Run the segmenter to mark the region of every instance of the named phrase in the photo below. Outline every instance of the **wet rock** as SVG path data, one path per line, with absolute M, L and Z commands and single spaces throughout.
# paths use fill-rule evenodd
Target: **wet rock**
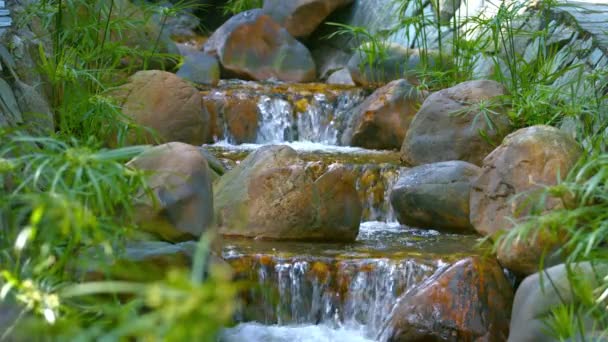
M 310 35 L 334 10 L 347 5 L 353 2 L 353 0 L 293 0 L 289 1 L 279 0 L 265 0 L 263 9 L 266 14 L 270 15 L 273 19 L 284 27 L 293 37 L 304 37 Z
M 289 146 L 267 146 L 258 149 L 220 179 L 215 186 L 214 200 L 216 211 L 221 234 L 261 238 L 300 240 L 346 241 L 352 241 L 357 237 L 362 208 L 355 188 L 354 177 L 341 166 L 331 168 L 317 179 L 312 176 L 313 171 L 308 171 L 305 164 Z
M 448 268 L 439 271 L 419 286 L 403 295 L 397 303 L 383 334 L 388 341 L 504 341 L 508 334 L 513 291 L 502 270 L 496 261 L 479 257 L 470 257 L 454 264 Z
M 185 61 L 176 74 L 183 79 L 199 84 L 215 86 L 219 83 L 220 75 L 220 67 L 216 58 L 197 51 L 196 53 L 192 53 L 185 56 Z
M 342 85 L 352 85 L 354 86 L 355 84 L 351 77 L 350 73 L 347 68 L 342 68 L 332 73 L 328 78 L 326 82 L 327 84 Z
M 198 237 L 209 228 L 213 220 L 213 200 L 211 180 L 211 173 L 206 160 L 198 147 L 177 142 L 173 142 L 152 148 L 128 163 L 131 167 L 149 172 L 147 183 L 154 195 L 154 202 L 144 193 L 139 196 L 143 203 L 138 205 L 136 215 L 142 229 L 152 232 L 169 241 L 178 241 Z
M 573 305 L 580 304 L 581 298 L 575 296 L 576 291 L 573 291 L 571 279 L 575 279 L 579 282 L 587 284 L 592 288 L 596 288 L 600 285 L 599 281 L 608 275 L 608 264 L 592 264 L 588 262 L 570 265 L 568 269 L 564 263 L 547 269 L 540 273 L 533 274 L 524 279 L 518 288 L 514 298 L 512 317 L 510 324 L 509 342 L 518 342 L 557 341 L 557 339 L 547 335 L 547 327 L 545 319 L 551 316 L 553 310 L 563 305 Z M 592 336 L 594 320 L 589 317 L 582 317 L 582 327 L 584 331 L 578 331 L 578 325 L 572 325 L 576 328 L 575 335 L 585 334 L 585 340 L 573 337 L 572 341 L 596 341 Z
M 400 223 L 413 227 L 428 228 L 443 231 L 462 233 L 468 233 L 475 232 L 469 220 L 469 196 L 472 182 L 477 178 L 480 172 L 480 168 L 472 164 L 461 161 L 450 161 L 424 165 L 412 168 L 402 173 L 390 196 L 391 204 Z
M 210 142 L 208 131 L 210 125 L 209 118 L 203 110 L 201 97 L 197 89 L 174 74 L 162 71 L 152 70 L 138 72 L 131 77 L 128 83 L 119 88 L 115 95 L 120 102 L 123 112 L 138 124 L 155 130 L 161 142 L 176 141 L 197 145 Z M 137 143 L 143 142 L 151 143 L 155 140 L 151 134 L 140 137 L 130 136 L 131 141 Z
M 258 101 L 257 97 L 248 96 L 244 93 L 235 92 L 231 93 L 211 92 L 203 95 L 204 109 L 212 120 L 214 122 L 212 135 L 217 138 L 227 138 L 224 134 L 228 134 L 233 143 L 239 144 L 246 143 L 254 143 L 257 137 L 259 116 Z
M 452 160 L 462 160 L 478 165 L 482 164 L 483 158 L 494 149 L 511 130 L 511 125 L 504 106 L 500 102 L 499 97 L 506 94 L 506 89 L 500 84 L 494 81 L 481 80 L 465 82 L 432 94 L 426 99 L 410 125 L 401 149 L 402 160 L 409 165 L 419 165 L 429 163 Z
M 542 187 L 557 184 L 558 175 L 564 177 L 581 156 L 582 151 L 578 143 L 564 132 L 549 126 L 533 126 L 516 131 L 506 137 L 501 145 L 485 158 L 480 176 L 473 184 L 470 203 L 471 221 L 477 231 L 483 235 L 492 235 L 500 231 L 512 229 L 513 224 L 511 219 L 526 216 L 529 212 L 535 195 Z M 542 254 L 554 249 L 556 241 L 544 234 L 538 234 L 537 240 L 517 241 L 513 244 L 502 244 L 498 251 L 498 258 L 503 265 L 517 272 L 529 274 L 536 271 Z M 547 198 L 544 209 L 549 210 L 562 207 L 561 199 Z
M 269 16 L 263 13 L 262 9 L 254 9 L 237 14 L 216 30 L 204 46 L 204 52 L 209 54 L 218 56 L 221 64 L 227 71 L 241 77 L 259 80 L 276 79 L 289 82 L 309 82 L 314 80 L 316 76 L 316 67 L 310 53 L 306 47 L 295 39 Z
M 167 271 L 171 269 L 191 267 L 193 256 L 195 252 L 197 242 L 189 241 L 173 244 L 165 241 L 131 241 L 126 243 L 124 247 L 112 254 L 107 254 L 100 248 L 91 248 L 78 257 L 73 266 L 87 281 L 111 280 L 146 281 L 156 281 L 164 278 Z
M 351 117 L 349 124 L 342 138 L 342 144 L 362 147 L 372 149 L 399 149 L 402 143 L 408 128 L 424 96 L 406 80 L 401 79 L 392 82 L 377 90 L 370 96 L 356 109 Z
M 375 86 L 382 85 L 394 80 L 405 78 L 413 84 L 417 84 L 416 69 L 421 66 L 424 61 L 430 65 L 434 65 L 436 56 L 435 51 L 430 51 L 423 57 L 418 49 L 411 49 L 397 44 L 382 42 L 380 49 L 384 50 L 384 58 L 369 56 L 373 47 L 363 46 L 353 53 L 347 64 L 348 69 L 354 82 L 358 85 L 367 86 Z M 370 65 L 369 59 L 374 60 Z

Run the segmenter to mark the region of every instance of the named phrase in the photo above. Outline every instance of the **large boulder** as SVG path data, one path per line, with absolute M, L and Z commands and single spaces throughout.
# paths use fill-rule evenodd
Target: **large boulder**
M 152 232 L 169 241 L 179 241 L 198 237 L 210 227 L 213 221 L 213 196 L 211 178 L 211 173 L 206 160 L 198 147 L 177 142 L 173 142 L 149 149 L 129 162 L 129 166 L 149 173 L 147 183 L 154 196 L 151 200 L 147 193 L 143 192 L 139 197 L 143 200 L 137 207 L 137 219 L 142 229 Z
M 479 176 L 480 168 L 472 164 L 461 161 L 449 161 L 423 165 L 409 169 L 401 174 L 390 195 L 390 201 L 399 222 L 408 226 L 433 229 L 443 231 L 462 233 L 468 233 L 475 232 L 469 220 L 469 198 L 472 182 Z
M 439 271 L 416 288 L 405 293 L 398 301 L 382 334 L 382 340 L 412 342 L 435 341 L 505 341 L 508 335 L 513 290 L 499 265 L 495 260 L 478 257 L 469 257 Z
M 547 342 L 560 341 L 557 338 L 550 336 L 546 322 L 552 315 L 554 310 L 560 307 L 581 304 L 581 297 L 576 295 L 581 288 L 576 289 L 572 280 L 584 285 L 591 289 L 596 288 L 600 285 L 599 281 L 608 275 L 608 265 L 604 264 L 593 265 L 587 262 L 567 266 L 562 264 L 546 269 L 541 273 L 536 273 L 525 278 L 518 288 L 515 296 L 510 327 L 509 342 Z M 572 336 L 572 341 L 605 341 L 605 339 L 594 339 L 589 332 L 595 329 L 601 330 L 607 327 L 593 326 L 594 320 L 583 316 L 580 322 L 572 325 L 575 329 L 574 334 L 579 336 Z M 584 334 L 585 340 L 579 337 Z M 581 327 L 585 331 L 579 331 Z
M 484 158 L 511 130 L 510 120 L 506 113 L 506 109 L 500 102 L 499 97 L 506 94 L 506 89 L 497 82 L 485 80 L 465 82 L 449 88 L 433 93 L 426 99 L 410 125 L 401 149 L 403 161 L 410 165 L 418 165 L 436 162 L 454 160 L 463 160 L 480 166 Z
M 352 174 L 340 166 L 332 167 L 318 178 L 314 174 L 289 146 L 267 146 L 258 149 L 220 179 L 215 186 L 214 202 L 221 234 L 260 238 L 302 240 L 341 241 L 354 241 L 358 233 L 362 209 Z
M 485 158 L 480 176 L 473 184 L 470 205 L 470 219 L 476 230 L 482 235 L 491 236 L 501 231 L 510 230 L 513 226 L 513 220 L 528 215 L 535 194 L 545 186 L 556 184 L 559 176 L 564 177 L 581 156 L 582 150 L 576 141 L 566 133 L 556 128 L 542 125 L 521 129 L 507 136 L 501 145 Z M 504 243 L 499 246 L 498 253 L 499 260 L 503 265 L 517 272 L 528 274 L 533 273 L 537 270 L 542 255 L 551 251 L 557 242 L 540 231 L 535 239 L 514 241 L 514 243 Z M 560 208 L 562 204 L 560 200 L 555 198 L 547 198 L 544 204 L 546 210 Z
M 347 5 L 353 2 L 353 0 L 292 0 L 288 1 L 282 0 L 265 0 L 263 10 L 277 22 L 287 29 L 290 34 L 295 37 L 305 37 L 311 34 L 334 10 Z
M 203 110 L 202 98 L 197 89 L 174 74 L 162 71 L 153 70 L 138 72 L 131 77 L 128 83 L 120 87 L 114 94 L 119 101 L 124 113 L 136 123 L 154 130 L 162 142 L 176 141 L 196 145 L 200 145 L 210 141 L 209 131 L 210 127 L 209 118 Z M 143 143 L 150 143 L 154 141 L 154 136 L 149 133 L 142 136 L 130 136 L 132 142 Z
M 316 66 L 308 49 L 289 34 L 286 29 L 282 27 L 260 9 L 254 9 L 237 14 L 216 30 L 204 46 L 204 52 L 218 57 L 223 68 L 236 76 L 258 80 L 276 79 L 289 82 L 306 82 L 313 81 L 316 77 Z
M 353 80 L 357 85 L 366 86 L 374 86 L 383 85 L 391 81 L 404 78 L 414 84 L 418 84 L 417 71 L 425 64 L 431 66 L 435 65 L 439 56 L 432 50 L 423 53 L 419 50 L 405 47 L 398 44 L 385 42 L 380 42 L 373 46 L 366 42 L 353 53 L 348 61 L 347 66 Z
M 405 79 L 396 80 L 377 90 L 360 105 L 356 109 L 351 117 L 347 128 L 342 137 L 342 144 L 362 147 L 372 149 L 400 149 L 407 130 L 424 96 Z

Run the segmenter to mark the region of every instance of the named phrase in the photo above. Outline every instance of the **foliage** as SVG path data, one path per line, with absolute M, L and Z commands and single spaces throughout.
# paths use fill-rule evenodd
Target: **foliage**
M 122 273 L 132 276 L 137 280 L 119 281 L 110 265 L 121 258 L 127 241 L 137 237 L 137 221 L 133 210 L 143 194 L 152 195 L 146 184 L 147 174 L 127 167 L 126 162 L 147 148 L 143 146 L 122 147 L 128 134 L 145 134 L 146 128 L 137 126 L 121 113 L 119 106 L 111 97 L 114 87 L 126 81 L 127 76 L 140 69 L 171 64 L 174 57 L 165 53 L 161 47 L 167 18 L 175 14 L 187 2 L 179 2 L 173 8 L 145 7 L 142 12 L 123 0 L 47 0 L 33 2 L 20 17 L 20 25 L 37 24 L 40 28 L 40 40 L 52 44 L 39 46 L 39 71 L 45 80 L 44 87 L 52 100 L 57 132 L 51 137 L 29 137 L 16 130 L 0 130 L 0 297 L 0 309 L 15 306 L 19 312 L 16 321 L 5 331 L 0 332 L 0 340 L 91 340 L 158 339 L 174 341 L 189 340 L 212 341 L 220 328 L 231 322 L 236 288 L 229 280 L 225 269 L 207 266 L 208 236 L 200 240 L 191 270 L 177 266 L 152 272 L 156 277 L 150 281 L 139 280 L 136 274 L 148 271 L 135 268 Z M 149 39 L 141 41 L 137 34 L 148 29 L 154 15 L 159 16 L 160 24 Z M 92 281 L 90 271 L 103 276 L 101 281 Z M 100 264 L 98 258 L 101 254 L 108 263 Z M 150 279 L 150 274 L 144 274 L 141 279 Z M 120 147 L 108 150 L 107 145 Z
M 224 4 L 223 10 L 225 15 L 231 15 L 237 14 L 244 11 L 257 8 L 261 8 L 263 5 L 263 0 L 227 0 L 225 6 Z
M 167 53 L 167 48 L 161 46 L 166 37 L 164 30 L 167 18 L 177 13 L 183 6 L 180 2 L 173 7 L 135 6 L 124 0 L 101 1 L 71 0 L 46 0 L 30 4 L 21 16 L 21 26 L 36 21 L 40 27 L 40 40 L 51 42 L 50 46 L 40 45 L 39 54 L 39 72 L 45 77 L 59 133 L 66 136 L 86 140 L 93 136 L 103 141 L 114 141 L 113 145 L 121 145 L 127 132 L 134 131 L 138 134 L 144 133 L 121 113 L 111 95 L 112 88 L 125 82 L 127 77 L 137 70 L 151 66 L 160 67 L 175 64 L 176 57 Z M 154 24 L 153 17 L 156 13 L 160 15 L 160 25 Z

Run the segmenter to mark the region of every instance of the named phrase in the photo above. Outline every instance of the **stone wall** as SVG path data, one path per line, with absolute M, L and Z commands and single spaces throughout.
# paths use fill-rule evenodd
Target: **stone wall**
M 53 119 L 48 100 L 43 88 L 44 81 L 37 70 L 40 51 L 39 46 L 43 47 L 43 51 L 50 52 L 49 38 L 35 33 L 35 28 L 30 25 L 25 25 L 15 19 L 22 15 L 24 8 L 32 1 L 21 1 L 18 5 L 16 0 L 0 1 L 6 8 L 0 9 L 0 123 L 0 127 L 20 127 L 33 134 L 51 132 L 53 128 Z

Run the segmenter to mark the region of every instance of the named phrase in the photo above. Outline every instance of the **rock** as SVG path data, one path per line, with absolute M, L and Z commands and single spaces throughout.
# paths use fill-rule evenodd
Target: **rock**
M 377 90 L 362 103 L 354 112 L 350 119 L 348 127 L 342 137 L 342 144 L 362 147 L 370 149 L 399 149 L 404 139 L 407 130 L 424 96 L 406 80 L 401 79 L 392 82 Z
M 417 341 L 504 341 L 507 337 L 509 329 L 509 320 L 513 295 L 511 286 L 505 277 L 501 268 L 496 261 L 479 257 L 469 257 L 439 271 L 416 288 L 405 293 L 398 301 L 383 332 L 383 340 L 416 342 Z
M 263 9 L 265 13 L 271 16 L 275 21 L 283 26 L 293 37 L 305 37 L 311 34 L 334 10 L 347 5 L 353 2 L 353 0 L 292 0 L 288 1 L 280 0 L 265 0 Z
M 138 72 L 131 77 L 128 83 L 119 88 L 114 95 L 120 102 L 124 114 L 133 119 L 135 123 L 155 130 L 159 139 L 163 142 L 175 141 L 198 145 L 211 141 L 209 134 L 210 125 L 209 118 L 203 110 L 202 98 L 196 88 L 172 73 L 162 71 L 152 70 Z M 131 142 L 141 142 L 150 143 L 154 141 L 151 135 L 140 137 L 130 137 Z
M 355 188 L 354 178 L 347 170 L 340 166 L 332 167 L 318 178 L 313 177 L 313 171 L 309 170 L 294 150 L 286 146 L 265 146 L 252 153 L 236 167 L 227 173 L 216 183 L 214 197 L 218 222 L 221 234 L 261 238 L 299 240 L 344 241 L 354 241 L 358 233 L 362 207 Z
M 439 21 L 442 25 L 448 25 L 458 10 L 461 6 L 461 0 L 439 0 L 441 1 L 431 2 L 431 3 Z M 469 13 L 465 14 L 463 12 L 463 16 L 469 15 Z M 468 10 L 465 7 L 464 11 Z
M 255 143 L 256 141 L 259 124 L 258 98 L 238 92 L 229 92 L 223 93 L 213 91 L 203 95 L 204 109 L 209 117 L 216 123 L 213 126 L 213 137 L 228 139 L 232 143 L 238 144 L 249 143 Z
M 0 99 L 3 101 L 0 101 L 0 127 L 6 126 L 15 127 L 23 123 L 22 114 L 20 110 L 15 96 L 11 87 L 4 79 L 0 78 Z
M 237 14 L 216 30 L 204 46 L 204 52 L 213 55 L 217 55 L 223 68 L 237 76 L 257 80 L 277 79 L 288 82 L 309 82 L 314 80 L 316 76 L 316 67 L 311 55 L 307 48 L 291 36 L 287 31 L 274 21 L 260 9 L 254 9 Z
M 547 327 L 545 319 L 551 315 L 553 310 L 562 305 L 579 305 L 581 300 L 573 295 L 577 291 L 573 291 L 570 279 L 575 279 L 588 285 L 590 290 L 599 287 L 598 280 L 608 275 L 608 265 L 602 264 L 593 265 L 588 262 L 570 265 L 570 272 L 564 263 L 547 269 L 540 273 L 535 273 L 525 278 L 516 291 L 510 325 L 509 342 L 532 342 L 559 341 L 554 338 L 546 335 Z M 583 317 L 583 332 L 577 330 L 573 332 L 577 334 L 585 333 L 586 341 L 596 341 L 589 336 L 593 328 L 593 320 L 588 317 Z M 583 341 L 583 339 L 574 339 L 571 341 Z
M 326 82 L 328 84 L 341 85 L 345 85 L 354 86 L 355 84 L 351 77 L 350 73 L 347 68 L 342 68 L 332 73 L 328 78 Z
M 394 80 L 405 78 L 413 84 L 418 84 L 416 69 L 421 66 L 422 61 L 425 60 L 430 65 L 434 65 L 436 56 L 434 51 L 427 52 L 429 58 L 423 59 L 418 49 L 410 49 L 394 43 L 381 42 L 379 47 L 374 48 L 368 45 L 361 46 L 352 55 L 347 63 L 347 67 L 353 80 L 357 85 L 368 86 L 374 86 L 383 85 Z M 372 53 L 366 51 L 372 51 L 376 49 L 384 50 L 384 58 L 373 57 Z M 374 60 L 370 65 L 369 59 Z
M 126 242 L 125 247 L 112 254 L 107 254 L 100 248 L 90 248 L 77 258 L 73 267 L 88 281 L 115 280 L 138 281 L 138 282 L 162 280 L 168 270 L 179 268 L 191 268 L 197 242 L 189 241 L 173 244 L 164 241 L 151 241 L 132 241 Z
M 390 195 L 390 201 L 399 222 L 412 227 L 425 228 L 458 233 L 468 233 L 475 232 L 469 220 L 469 196 L 472 182 L 477 178 L 480 172 L 480 168 L 472 164 L 461 161 L 448 161 L 418 166 L 402 172 Z
M 504 106 L 500 104 L 498 97 L 506 94 L 506 89 L 500 84 L 494 81 L 480 80 L 465 82 L 457 85 L 431 94 L 425 101 L 410 125 L 401 149 L 402 159 L 406 164 L 417 165 L 452 160 L 462 160 L 478 165 L 482 164 L 483 158 L 494 149 L 494 144 L 498 145 L 506 134 L 512 129 Z M 488 123 L 489 119 L 492 123 L 492 128 Z
M 197 52 L 186 55 L 182 66 L 181 66 L 176 75 L 186 80 L 199 84 L 215 86 L 219 83 L 220 77 L 220 67 L 216 58 L 205 54 L 201 52 Z
M 549 126 L 533 126 L 516 131 L 506 137 L 501 145 L 485 158 L 480 176 L 473 184 L 470 203 L 471 221 L 477 231 L 483 235 L 493 235 L 499 231 L 512 229 L 513 224 L 511 219 L 526 216 L 529 212 L 529 202 L 533 195 L 543 187 L 557 184 L 558 175 L 564 177 L 581 156 L 582 150 L 575 140 L 562 131 Z M 521 242 L 511 247 L 504 245 L 498 251 L 499 260 L 503 265 L 517 272 L 529 274 L 535 272 L 538 268 L 540 255 L 551 250 L 555 241 L 548 240 L 541 233 L 536 241 Z M 546 211 L 561 207 L 561 201 L 554 198 L 548 198 L 545 204 Z
M 176 241 L 198 237 L 211 226 L 213 219 L 213 200 L 211 180 L 211 173 L 206 160 L 198 147 L 177 142 L 173 142 L 152 148 L 127 163 L 131 167 L 149 172 L 147 183 L 154 195 L 154 203 L 144 194 L 139 195 L 144 202 L 138 206 L 136 214 L 138 221 L 143 229 L 154 233 L 169 241 Z

